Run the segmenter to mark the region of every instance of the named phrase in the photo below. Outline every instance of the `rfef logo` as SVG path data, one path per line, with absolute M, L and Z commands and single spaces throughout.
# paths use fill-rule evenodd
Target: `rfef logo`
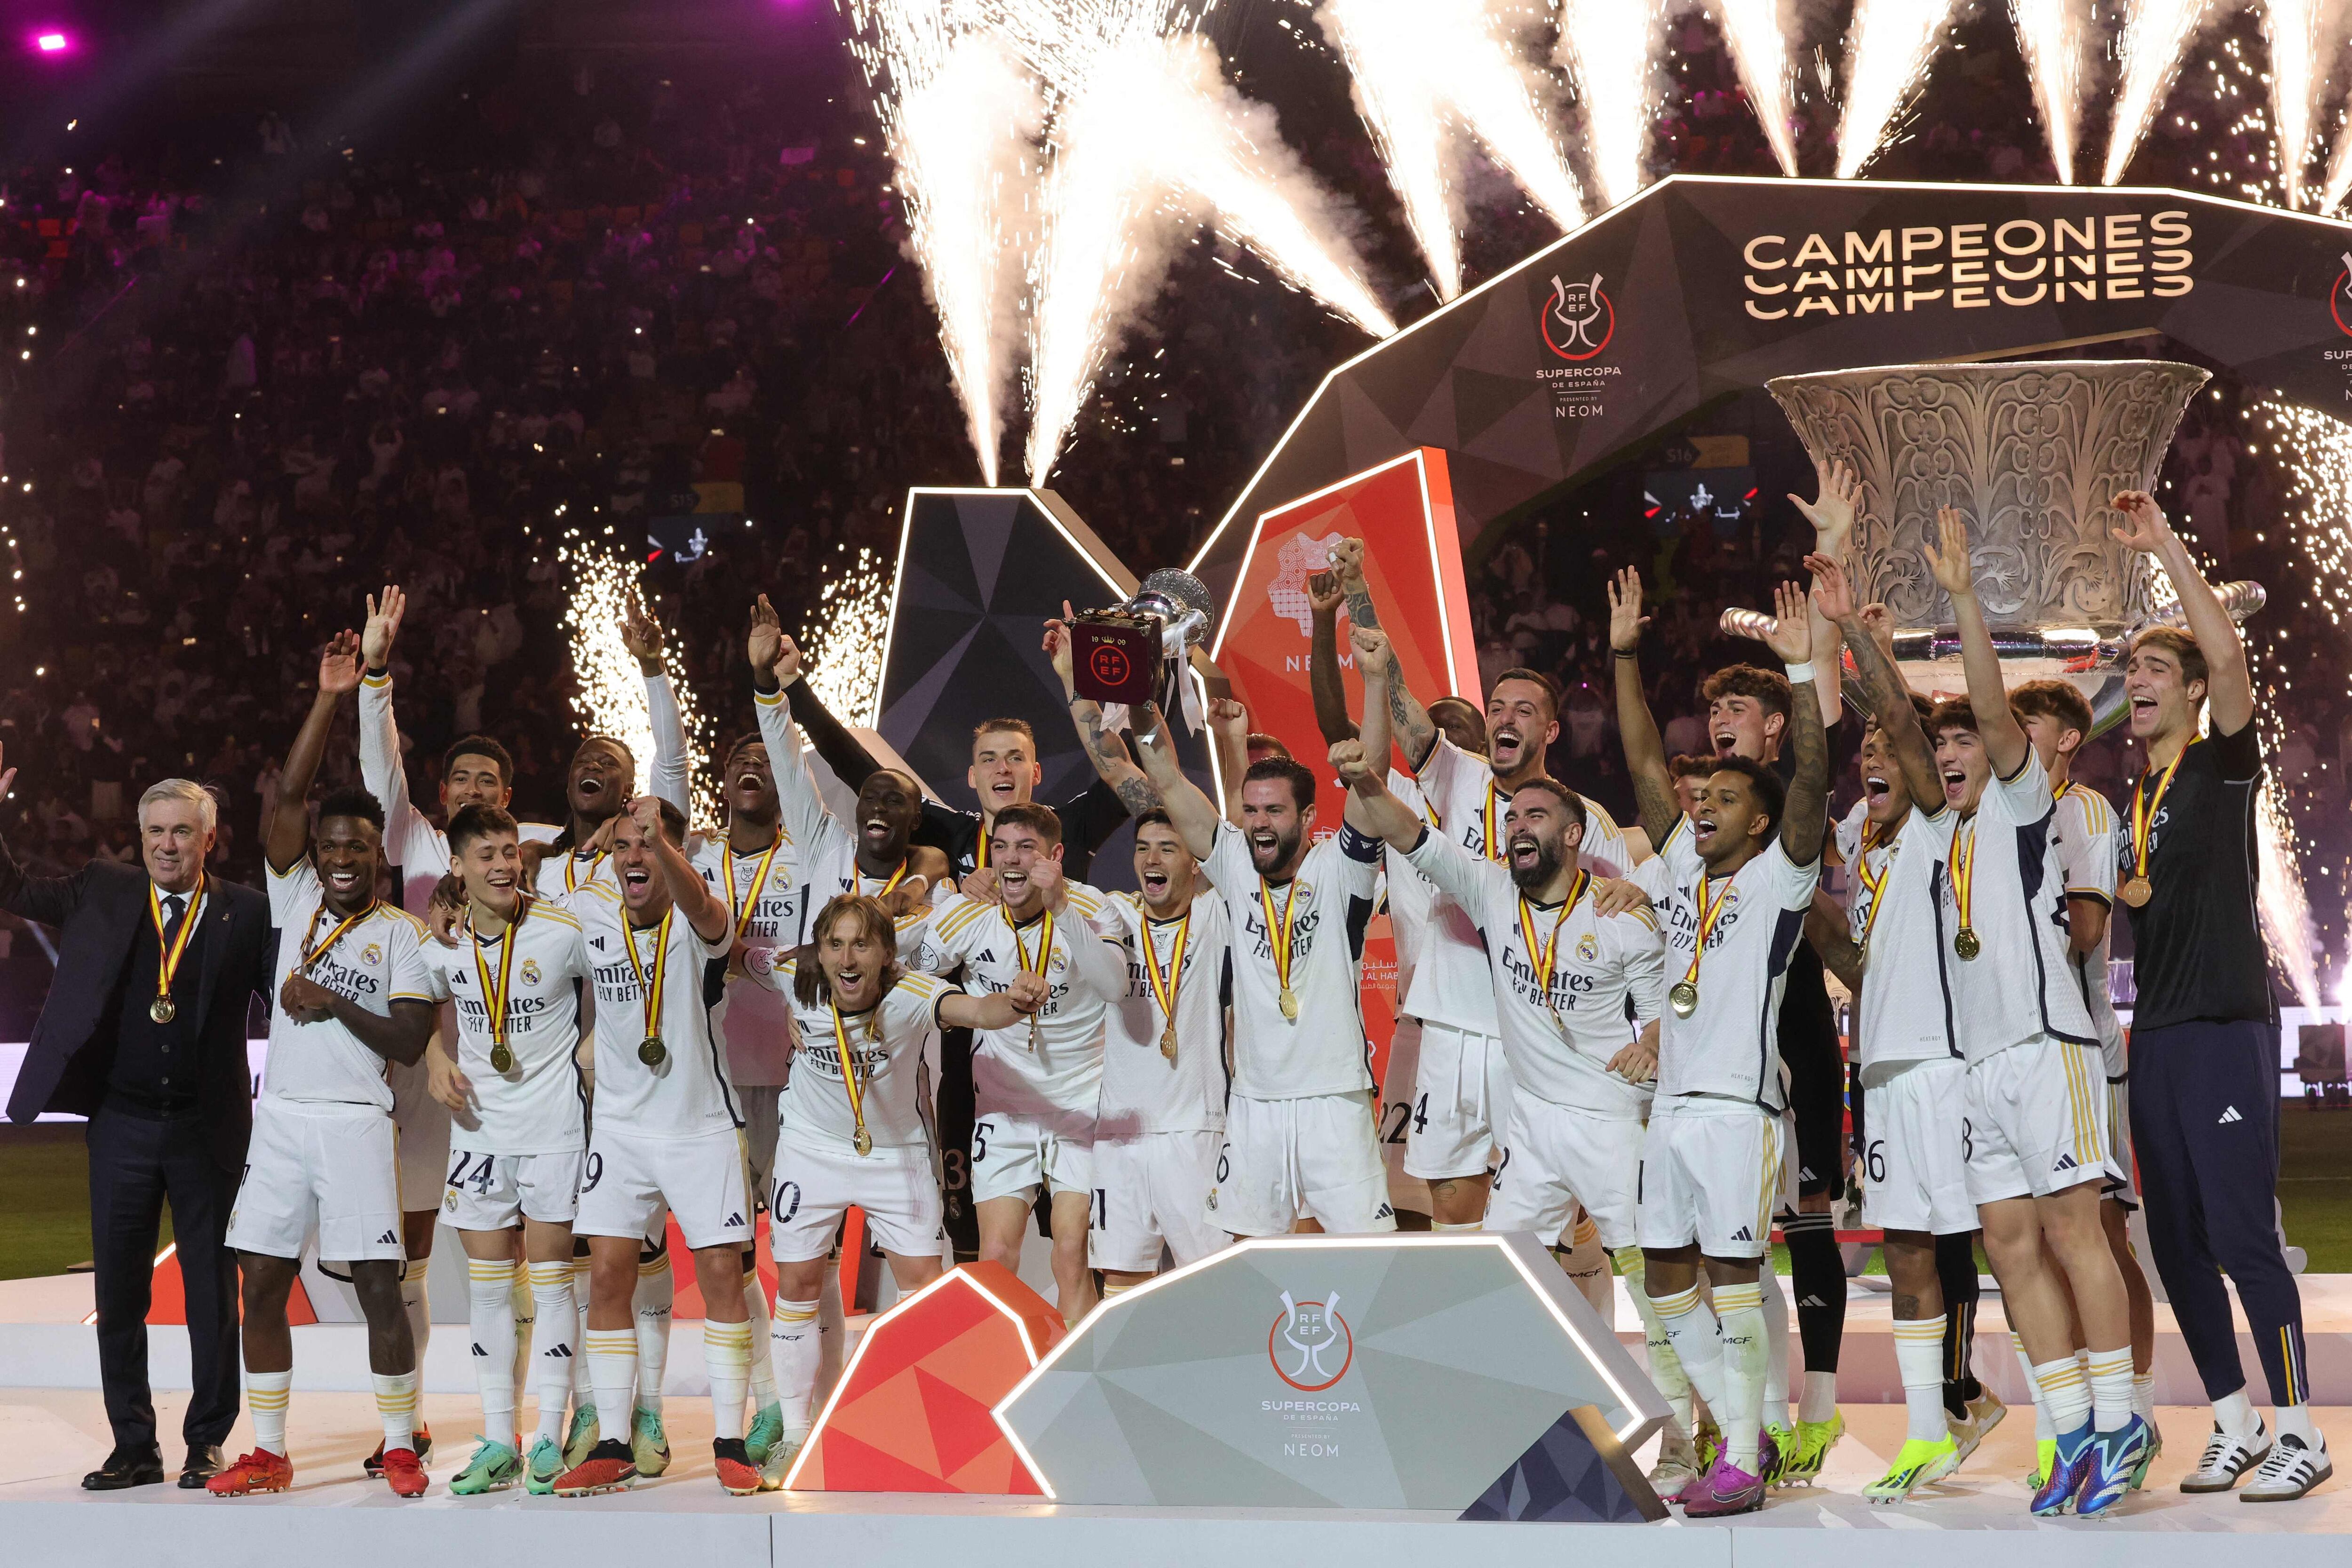
M 2332 318 L 2339 331 L 2352 336 L 2352 324 L 2347 324 L 2345 312 L 2347 300 L 2352 300 L 2352 250 L 2343 253 L 2344 267 L 2336 276 L 2331 285 L 2329 300 Z
M 1283 1310 L 1270 1326 L 1267 1343 L 1269 1361 L 1279 1378 L 1291 1388 L 1309 1394 L 1329 1388 L 1340 1381 L 1352 1363 L 1353 1343 L 1351 1329 L 1337 1310 L 1339 1296 L 1335 1290 L 1323 1301 L 1296 1302 L 1288 1290 L 1281 1293 Z
M 1588 361 L 1605 350 L 1614 332 L 1614 308 L 1602 288 L 1602 277 L 1597 271 L 1588 282 L 1563 283 L 1556 274 L 1539 321 L 1546 343 L 1557 356 L 1571 362 Z
M 1125 684 L 1132 675 L 1130 662 L 1124 650 L 1113 645 L 1098 644 L 1089 651 L 1088 659 L 1090 669 L 1095 679 L 1106 685 L 1117 686 Z

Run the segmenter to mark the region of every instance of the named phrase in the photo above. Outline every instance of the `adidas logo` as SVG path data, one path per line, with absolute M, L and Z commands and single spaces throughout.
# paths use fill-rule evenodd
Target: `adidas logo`
M 543 1356 L 554 1358 L 570 1359 L 573 1354 L 572 1347 L 565 1343 L 558 1343 L 542 1352 Z
M 2228 1124 L 2243 1121 L 2243 1118 L 2236 1107 L 2232 1105 L 2226 1108 L 2218 1120 L 2217 1124 Z
M 476 1357 L 487 1357 L 488 1352 L 477 1342 L 471 1345 L 470 1353 Z
M 2053 1168 L 2056 1172 L 2063 1172 L 2078 1169 L 2077 1163 L 2070 1153 L 2062 1153 Z
M 1799 1174 L 1801 1181 L 1811 1181 L 1816 1180 L 1815 1174 L 1810 1166 L 1801 1165 Z
M 1818 1309 L 1826 1307 L 1828 1303 L 1817 1293 L 1801 1297 L 1795 1304 L 1801 1309 L 1810 1308 Z
M 730 1217 L 724 1222 L 727 1226 L 741 1226 L 745 1223 L 740 1212 L 730 1214 Z
M 1753 1237 L 1750 1227 L 1744 1226 L 1731 1238 L 1736 1241 L 1753 1242 Z
M 976 964 L 982 964 L 994 963 L 992 950 L 984 950 L 971 961 Z
M 599 935 L 589 938 L 591 947 L 600 952 L 604 951 L 606 944 L 604 937 Z
M 383 1236 L 379 1237 L 377 1245 L 396 1245 L 399 1237 L 393 1232 L 388 1229 Z
M 1383 1202 L 1377 1212 L 1375 1218 L 1393 1218 L 1395 1212 L 1390 1204 Z

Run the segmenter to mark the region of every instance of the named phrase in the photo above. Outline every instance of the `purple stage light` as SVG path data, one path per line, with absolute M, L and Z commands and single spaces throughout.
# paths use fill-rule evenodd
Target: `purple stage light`
M 71 46 L 68 35 L 60 31 L 44 31 L 36 35 L 34 41 L 37 49 L 43 54 L 57 54 L 68 51 Z

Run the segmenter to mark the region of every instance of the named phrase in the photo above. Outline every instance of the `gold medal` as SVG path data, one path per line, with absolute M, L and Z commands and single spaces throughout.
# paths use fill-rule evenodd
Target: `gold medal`
M 740 909 L 734 908 L 737 896 L 736 856 L 730 845 L 724 847 L 725 882 L 733 921 L 733 939 L 721 984 L 730 985 L 747 977 L 741 958 L 742 946 L 766 882 L 771 866 L 784 838 L 782 830 L 760 858 L 747 889 L 743 890 Z
M 1981 942 L 1971 928 L 1962 927 L 1957 933 L 1954 940 L 1954 948 L 1957 954 L 1962 961 L 1974 961 L 1981 952 Z
M 1710 898 L 1712 880 L 1702 866 L 1696 891 L 1697 923 L 1692 957 L 1685 976 L 1668 989 L 1668 1001 L 1676 1016 L 1686 1019 L 1694 1015 L 1698 1004 L 1697 977 L 1710 936 L 1731 901 L 1727 886 L 1720 897 Z
M 1276 917 L 1270 889 L 1261 874 L 1260 884 L 1260 902 L 1279 992 L 1279 1007 L 1285 1020 L 1294 1022 L 1298 1018 L 1298 1003 L 1290 981 L 1293 959 L 1293 928 L 1297 884 L 1296 876 L 1286 886 L 1286 896 L 1280 919 Z
M 1171 1064 L 1177 1060 L 1176 1011 L 1189 938 L 1190 910 L 1175 923 L 1177 929 L 1167 964 L 1162 968 L 1153 939 L 1153 921 L 1145 913 L 1139 938 L 1148 983 L 1165 1019 L 1160 1044 L 1160 1054 Z
M 170 1023 L 176 1016 L 176 1005 L 172 996 L 172 986 L 196 927 L 205 899 L 206 879 L 201 869 L 189 903 L 174 938 L 167 942 L 161 898 L 153 882 L 150 881 L 151 918 L 159 941 L 159 968 L 156 994 L 149 1009 L 151 1019 L 159 1025 Z
M 2143 908 L 2152 896 L 2149 866 L 2155 821 L 2187 751 L 2201 738 L 2192 738 L 2168 765 L 2151 798 L 2147 795 L 2147 773 L 2135 783 L 2128 826 L 2133 871 L 2119 889 L 2119 896 L 2132 909 Z
M 622 921 L 625 945 L 640 986 L 646 1033 L 636 1052 L 640 1061 L 649 1068 L 658 1068 L 667 1057 L 660 1031 L 669 931 L 676 910 L 673 905 L 655 929 L 656 952 L 649 974 L 640 959 L 635 943 L 636 930 L 629 925 L 625 912 Z
M 1028 949 L 1023 939 L 1020 926 L 1013 921 L 1007 912 L 1007 924 L 1011 926 L 1020 967 L 1044 979 L 1050 963 L 1055 934 L 1055 916 L 1049 909 L 1041 918 L 1040 939 L 1034 962 L 1031 962 Z M 1041 1049 L 1043 1045 L 1040 1017 L 1045 1004 L 1041 1003 L 1039 1011 L 1029 1014 L 1029 1047 L 1033 1053 Z
M 507 1042 L 509 1020 L 509 1002 L 515 953 L 520 944 L 520 930 L 531 907 L 531 898 L 526 893 L 520 899 L 515 919 L 508 926 L 495 975 L 483 959 L 481 940 L 467 912 L 467 932 L 472 944 L 477 977 L 481 989 L 492 1043 L 488 1057 L 492 1070 L 503 1076 L 513 1069 L 514 1055 Z
M 488 1057 L 493 1071 L 502 1075 L 511 1071 L 514 1064 L 513 1054 L 509 1047 L 501 1041 L 493 1045 Z
M 828 999 L 828 1005 L 836 1041 L 837 1057 L 853 1120 L 852 1143 L 856 1153 L 861 1157 L 870 1154 L 874 1141 L 863 1119 L 863 1091 L 854 1057 L 837 1000 Z M 878 1040 L 878 1002 L 877 1012 L 868 1018 L 869 1037 Z
M 1518 900 L 1518 917 L 1520 931 L 1535 980 L 1535 1002 L 1551 1015 L 1557 1026 L 1560 1024 L 1559 1010 L 1551 1004 L 1551 984 L 1556 966 L 1558 946 L 1564 922 L 1577 905 L 1591 878 L 1580 868 L 1572 882 L 1567 898 L 1556 911 L 1548 940 L 1538 942 L 1532 904 L 1523 893 Z
M 2120 887 L 2119 896 L 2126 904 L 2136 909 L 2143 907 L 2148 902 L 2152 895 L 2151 882 L 2145 877 L 2135 875 L 2126 879 Z
M 873 1146 L 872 1135 L 867 1129 L 861 1125 L 855 1130 L 853 1137 L 853 1146 L 856 1154 L 862 1157 L 870 1155 Z
M 1981 942 L 1974 931 L 1971 916 L 1976 822 L 1972 816 L 1955 834 L 1949 855 L 1949 871 L 1958 917 L 1958 927 L 1953 944 L 1955 952 L 1963 961 L 1973 961 L 1981 952 Z

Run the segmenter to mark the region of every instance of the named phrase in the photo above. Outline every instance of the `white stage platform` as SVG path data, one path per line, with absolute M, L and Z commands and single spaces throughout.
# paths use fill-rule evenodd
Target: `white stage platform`
M 107 1452 L 104 1416 L 94 1394 L 0 1389 L 0 1559 L 17 1568 L 164 1563 L 181 1568 L 329 1562 L 340 1568 L 415 1568 L 419 1562 L 656 1562 L 756 1568 L 766 1563 L 954 1562 L 961 1568 L 1034 1568 L 1042 1563 L 1217 1564 L 1217 1568 L 1294 1568 L 1302 1559 L 1348 1563 L 1351 1568 L 1419 1568 L 1455 1560 L 1492 1568 L 1557 1568 L 1563 1552 L 1600 1547 L 1651 1568 L 1819 1568 L 1856 1543 L 1823 1540 L 1824 1531 L 1901 1531 L 1906 1568 L 1980 1568 L 1996 1549 L 2005 1568 L 2212 1568 L 2222 1535 L 2242 1535 L 2267 1568 L 2338 1568 L 2352 1558 L 2352 1480 L 2338 1480 L 2299 1504 L 2268 1507 L 2179 1494 L 2176 1483 L 2197 1456 L 2201 1411 L 2177 1407 L 2161 1413 L 2171 1443 L 2155 1468 L 2153 1488 L 2108 1521 L 2031 1521 L 2020 1479 L 2031 1459 L 2031 1417 L 2007 1421 L 1962 1474 L 1922 1501 L 1873 1510 L 1857 1494 L 1900 1443 L 1903 1415 L 1895 1407 L 1849 1406 L 1850 1434 L 1832 1456 L 1823 1487 L 1780 1493 L 1764 1511 L 1728 1523 L 1584 1528 L 1629 1537 L 1605 1544 L 1557 1525 L 1465 1523 L 1432 1514 L 1081 1509 L 1018 1501 L 898 1495 L 723 1495 L 710 1477 L 708 1409 L 673 1399 L 667 1412 L 677 1462 L 665 1478 L 618 1495 L 570 1501 L 509 1494 L 457 1500 L 444 1489 L 469 1447 L 471 1400 L 436 1395 L 425 1411 L 445 1447 L 435 1456 L 432 1492 L 404 1503 L 358 1472 L 376 1436 L 368 1398 L 297 1390 L 290 1418 L 297 1486 L 283 1496 L 228 1503 L 166 1486 L 99 1497 L 79 1491 L 78 1478 Z M 2320 1410 L 2321 1424 L 2352 1440 L 2352 1409 Z M 175 1429 L 184 1395 L 158 1399 L 166 1431 Z

